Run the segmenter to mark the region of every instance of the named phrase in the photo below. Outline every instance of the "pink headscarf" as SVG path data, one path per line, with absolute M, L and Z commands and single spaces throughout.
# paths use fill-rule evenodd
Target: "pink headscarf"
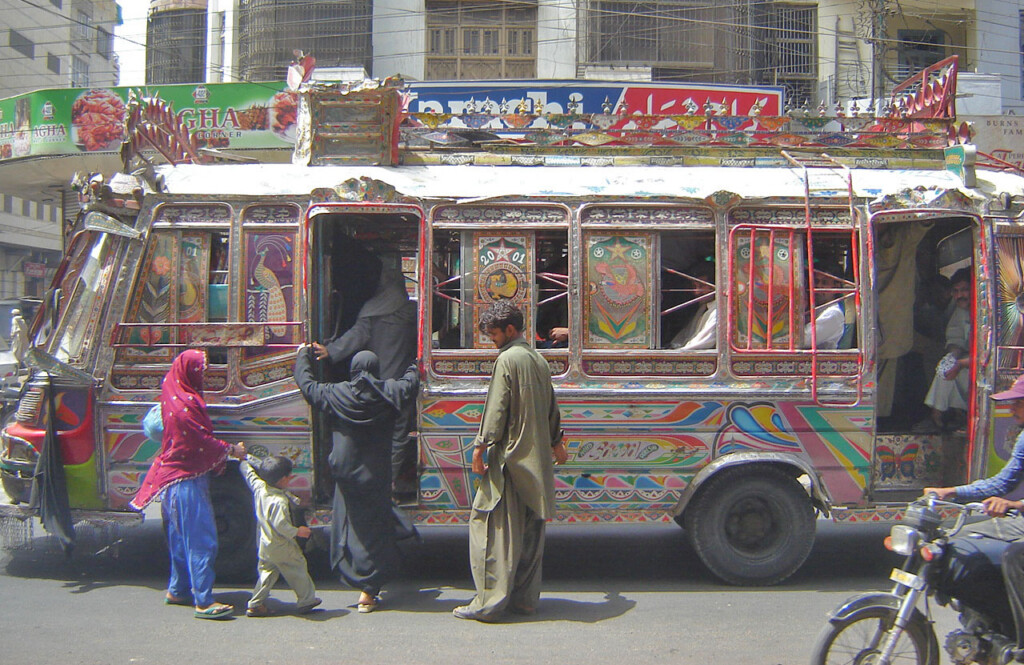
M 214 437 L 203 394 L 203 374 L 206 367 L 206 357 L 203 352 L 190 349 L 177 356 L 162 383 L 161 410 L 164 429 L 161 451 L 150 468 L 137 495 L 131 502 L 132 507 L 141 510 L 165 488 L 183 480 L 200 476 L 211 471 L 219 474 L 223 471 L 230 445 Z

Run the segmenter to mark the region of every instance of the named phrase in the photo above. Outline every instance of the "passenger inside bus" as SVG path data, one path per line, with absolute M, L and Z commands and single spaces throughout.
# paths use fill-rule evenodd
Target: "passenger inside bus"
M 537 290 L 537 332 L 536 349 L 554 348 L 567 348 L 569 335 L 568 320 L 568 256 L 564 253 L 551 257 L 553 253 L 565 247 L 553 248 L 538 258 L 538 266 L 536 274 Z
M 847 301 L 849 297 L 841 295 L 845 281 L 836 276 L 843 271 L 837 264 L 823 268 L 814 270 L 815 299 L 814 316 L 814 341 L 818 349 L 826 350 L 850 348 L 852 341 L 852 325 L 847 322 Z M 811 324 L 807 323 L 804 329 L 804 347 L 812 348 Z
M 970 307 L 973 283 L 971 263 L 975 250 L 975 230 L 969 219 L 947 218 L 924 221 L 880 223 L 876 228 L 875 257 L 877 277 L 874 282 L 877 317 L 876 337 L 878 433 L 936 434 L 942 432 L 957 432 L 963 421 L 963 410 L 950 410 L 950 404 L 927 398 L 933 384 L 954 387 L 952 381 L 936 381 L 936 367 L 947 352 L 946 327 L 959 306 L 950 297 L 949 278 L 967 266 L 966 307 Z M 961 365 L 962 382 L 969 383 L 969 359 L 964 359 Z M 970 404 L 970 385 L 956 392 L 964 397 L 965 407 Z M 937 415 L 927 402 L 936 402 L 940 407 Z
M 962 268 L 953 275 L 951 282 L 951 294 L 955 307 L 946 326 L 945 338 L 946 344 L 946 353 L 937 365 L 931 385 L 923 403 L 931 409 L 929 416 L 915 425 L 914 431 L 920 433 L 937 433 L 946 428 L 958 429 L 966 423 L 967 401 L 969 397 L 969 370 L 971 359 L 968 352 L 972 326 L 972 319 L 970 307 L 972 278 L 970 268 Z
M 692 284 L 692 297 L 699 300 L 693 308 L 693 313 L 689 322 L 679 330 L 669 343 L 669 348 L 687 351 L 713 349 L 717 347 L 717 303 L 713 296 L 715 292 L 715 264 L 710 261 L 699 261 L 686 271 Z

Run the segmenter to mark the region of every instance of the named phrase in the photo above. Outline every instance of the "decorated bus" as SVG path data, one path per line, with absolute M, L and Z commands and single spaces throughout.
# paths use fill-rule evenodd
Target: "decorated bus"
M 140 428 L 174 356 L 186 348 L 204 348 L 210 360 L 206 394 L 217 434 L 258 456 L 286 454 L 296 469 L 291 486 L 315 525 L 328 520 L 332 483 L 325 463 L 331 445 L 324 414 L 309 410 L 292 377 L 296 348 L 344 334 L 365 300 L 368 259 L 401 271 L 416 309 L 421 385 L 413 434 L 414 485 L 400 503 L 420 524 L 464 524 L 478 479 L 469 464 L 496 350 L 477 328 L 480 311 L 496 299 L 509 298 L 525 311 L 527 335 L 550 364 L 570 459 L 556 469 L 557 523 L 679 522 L 710 571 L 730 584 L 771 584 L 797 571 L 812 547 L 818 514 L 844 522 L 900 518 L 900 506 L 926 486 L 953 484 L 989 474 L 1009 457 L 1011 418 L 987 398 L 1024 372 L 1024 232 L 1017 221 L 1024 207 L 1024 177 L 976 151 L 955 115 L 956 60 L 950 58 L 897 87 L 884 113 L 778 108 L 779 101 L 754 98 L 742 108 L 712 103 L 633 108 L 625 98 L 573 107 L 572 81 L 550 82 L 568 102 L 553 111 L 532 100 L 473 98 L 457 112 L 413 105 L 402 81 L 303 84 L 299 92 L 293 164 L 261 164 L 203 148 L 160 99 L 135 96 L 128 103 L 122 174 L 81 176 L 82 215 L 51 290 L 31 328 L 33 374 L 0 437 L 0 473 L 13 504 L 0 508 L 4 520 L 28 520 L 31 477 L 51 422 L 57 431 L 73 517 L 78 521 L 141 520 L 128 506 L 159 447 Z M 249 493 L 230 471 L 213 488 L 221 540 L 221 570 L 244 570 L 255 539 Z M 946 345 L 951 316 L 967 322 L 959 352 Z M 324 378 L 343 378 L 344 369 L 324 366 Z M 950 353 L 962 376 L 948 378 Z

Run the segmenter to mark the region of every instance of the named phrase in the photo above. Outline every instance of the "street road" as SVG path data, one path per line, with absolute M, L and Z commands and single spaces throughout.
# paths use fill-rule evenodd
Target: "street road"
M 324 556 L 313 556 L 310 565 L 323 605 L 310 615 L 251 619 L 239 611 L 233 619 L 221 622 L 195 620 L 189 608 L 162 605 L 168 560 L 158 518 L 124 533 L 121 544 L 104 550 L 111 540 L 86 528 L 74 557 L 68 562 L 37 524 L 30 548 L 0 550 L 0 663 L 127 663 L 158 664 L 224 663 L 469 664 L 525 663 L 790 665 L 806 663 L 827 611 L 855 592 L 888 588 L 887 575 L 898 558 L 881 548 L 887 525 L 835 525 L 821 520 L 814 550 L 805 567 L 786 583 L 771 588 L 740 588 L 721 585 L 703 568 L 678 527 L 671 525 L 617 525 L 549 527 L 544 566 L 544 590 L 537 615 L 492 626 L 453 618 L 450 610 L 472 597 L 465 527 L 422 529 L 423 543 L 406 545 L 407 575 L 385 591 L 381 610 L 364 616 L 354 612 L 357 593 L 342 586 L 328 571 Z M 251 587 L 246 583 L 218 583 L 218 599 L 243 609 Z M 953 611 L 937 609 L 940 642 L 957 621 Z M 288 612 L 295 595 L 280 585 L 270 607 Z

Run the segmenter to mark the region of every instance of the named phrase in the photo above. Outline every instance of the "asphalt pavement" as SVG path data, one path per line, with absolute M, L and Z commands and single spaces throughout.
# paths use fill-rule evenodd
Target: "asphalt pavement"
M 888 588 L 888 572 L 898 560 L 881 546 L 887 525 L 836 525 L 823 520 L 809 561 L 793 578 L 774 588 L 741 588 L 722 585 L 706 571 L 675 524 L 566 526 L 549 526 L 544 568 L 544 590 L 537 615 L 491 625 L 454 619 L 450 610 L 472 598 L 466 531 L 465 527 L 423 527 L 421 543 L 404 544 L 405 576 L 385 589 L 380 610 L 368 615 L 354 611 L 358 593 L 343 586 L 329 571 L 325 553 L 311 555 L 310 568 L 324 605 L 306 616 L 290 614 L 295 595 L 282 584 L 274 592 L 270 606 L 280 615 L 260 620 L 243 616 L 251 586 L 249 582 L 217 580 L 217 598 L 239 608 L 234 618 L 221 622 L 195 620 L 190 608 L 162 605 L 168 562 L 158 518 L 119 534 L 83 529 L 76 553 L 68 560 L 37 524 L 28 545 L 0 551 L 0 663 L 231 663 L 476 664 L 519 663 L 618 664 L 628 662 L 749 665 L 805 664 L 828 611 L 856 592 Z M 948 631 L 956 621 L 951 610 L 939 609 L 939 627 Z

